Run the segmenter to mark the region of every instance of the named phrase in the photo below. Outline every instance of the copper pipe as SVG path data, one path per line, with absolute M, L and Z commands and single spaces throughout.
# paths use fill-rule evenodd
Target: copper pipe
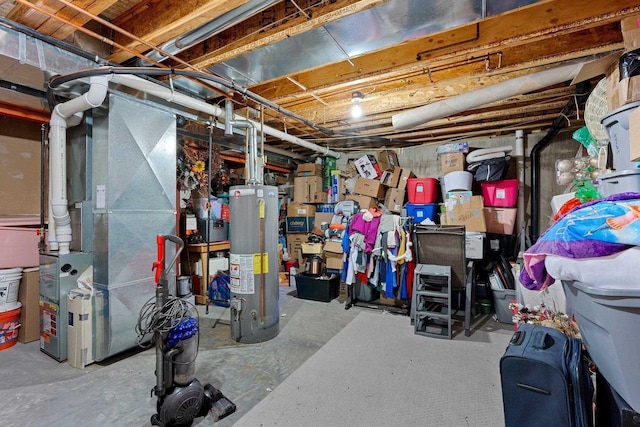
M 36 122 L 43 123 L 48 123 L 50 120 L 50 115 L 45 113 L 38 112 L 6 105 L 0 103 L 0 114 L 7 116 Z

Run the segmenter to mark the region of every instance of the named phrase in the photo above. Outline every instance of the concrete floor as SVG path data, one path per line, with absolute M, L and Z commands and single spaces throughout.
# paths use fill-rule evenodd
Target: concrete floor
M 0 352 L 0 400 L 3 404 L 0 416 L 2 427 L 17 426 L 150 426 L 150 416 L 156 412 L 156 398 L 150 394 L 155 384 L 155 349 L 134 351 L 92 364 L 81 370 L 56 361 L 39 350 L 39 341 L 26 344 L 18 343 L 10 348 Z M 224 427 L 233 425 L 358 315 L 363 310 L 369 309 L 357 306 L 345 310 L 344 300 L 340 298 L 326 303 L 295 298 L 295 287 L 280 286 L 280 332 L 276 338 L 259 344 L 239 344 L 231 339 L 229 323 L 229 309 L 212 306 L 206 315 L 204 306 L 197 306 L 200 318 L 200 338 L 196 377 L 203 383 L 209 383 L 218 388 L 237 405 L 237 412 L 216 423 L 211 416 L 196 419 L 194 425 Z M 492 329 L 499 324 L 490 321 Z M 512 328 L 509 324 L 497 328 Z M 411 327 L 407 316 L 407 326 Z
M 25 344 L 20 343 L 0 353 L 0 400 L 3 404 L 0 417 L 2 426 L 150 426 L 150 415 L 155 413 L 156 398 L 150 395 L 155 382 L 155 351 L 151 349 L 142 351 L 137 350 L 90 365 L 81 370 L 56 361 L 39 350 L 39 341 Z M 339 299 L 326 303 L 298 299 L 293 296 L 295 288 L 280 286 L 280 332 L 276 338 L 260 344 L 239 344 L 231 339 L 228 309 L 210 305 L 209 313 L 205 315 L 205 306 L 197 306 L 200 318 L 200 338 L 196 377 L 203 383 L 209 383 L 218 388 L 237 405 L 236 413 L 216 423 L 210 416 L 197 419 L 194 425 L 231 426 L 353 319 L 363 309 L 356 307 L 346 310 Z

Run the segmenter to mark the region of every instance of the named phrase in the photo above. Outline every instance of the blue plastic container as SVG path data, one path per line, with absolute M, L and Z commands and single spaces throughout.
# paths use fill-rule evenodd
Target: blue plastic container
M 436 215 L 438 207 L 438 204 L 435 203 L 431 204 L 416 204 L 408 203 L 404 206 L 407 212 L 407 216 L 414 217 L 414 223 L 419 223 L 428 218 L 436 223 Z

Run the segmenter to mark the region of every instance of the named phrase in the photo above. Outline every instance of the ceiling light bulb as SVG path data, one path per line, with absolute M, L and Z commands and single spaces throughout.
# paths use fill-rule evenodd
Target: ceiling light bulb
M 357 91 L 352 93 L 352 97 L 351 101 L 353 104 L 351 111 L 351 114 L 353 118 L 358 118 L 362 116 L 362 109 L 360 104 L 364 97 L 364 96 L 361 92 Z
M 352 107 L 351 112 L 352 117 L 354 118 L 358 118 L 362 116 L 362 109 L 359 103 L 355 103 Z

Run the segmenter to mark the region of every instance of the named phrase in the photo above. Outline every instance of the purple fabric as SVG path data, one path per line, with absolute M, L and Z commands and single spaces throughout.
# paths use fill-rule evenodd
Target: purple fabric
M 364 220 L 362 214 L 358 213 L 352 217 L 349 229 L 349 236 L 356 232 L 364 235 L 365 247 L 365 253 L 370 254 L 374 247 L 378 229 L 381 217 L 375 217 L 369 222 Z

